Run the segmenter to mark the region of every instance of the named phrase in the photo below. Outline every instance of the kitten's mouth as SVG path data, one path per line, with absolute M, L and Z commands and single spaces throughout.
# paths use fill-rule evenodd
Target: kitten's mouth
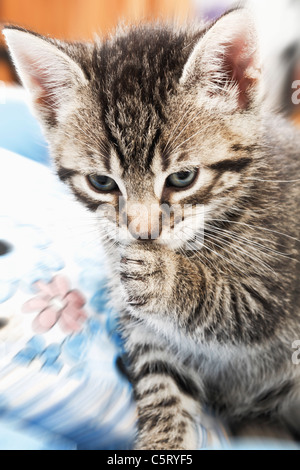
M 179 237 L 173 236 L 167 237 L 161 236 L 158 238 L 150 239 L 152 238 L 142 238 L 134 239 L 131 237 L 123 238 L 119 238 L 118 241 L 114 241 L 114 246 L 121 246 L 136 245 L 148 247 L 154 246 L 159 246 L 169 250 L 175 251 L 181 249 L 189 251 L 199 251 L 203 247 L 204 243 L 204 236 L 199 236 L 198 234 L 194 234 L 189 237 L 185 236 Z

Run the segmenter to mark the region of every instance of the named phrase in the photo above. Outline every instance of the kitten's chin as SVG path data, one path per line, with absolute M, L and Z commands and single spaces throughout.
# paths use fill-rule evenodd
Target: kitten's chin
M 168 250 L 175 251 L 179 250 L 180 249 L 187 249 L 187 243 L 181 240 L 175 240 L 165 239 L 159 238 L 161 239 L 151 240 L 127 240 L 129 239 L 114 241 L 113 244 L 115 246 L 126 247 L 134 245 L 144 246 L 147 247 L 151 246 L 154 248 L 155 246 L 164 248 Z
M 197 250 L 201 249 L 202 245 L 200 245 L 197 241 L 197 247 L 194 241 L 189 241 L 178 239 L 162 239 L 164 238 L 156 240 L 155 239 L 154 243 L 166 248 L 167 249 L 175 251 L 182 249 L 187 250 Z

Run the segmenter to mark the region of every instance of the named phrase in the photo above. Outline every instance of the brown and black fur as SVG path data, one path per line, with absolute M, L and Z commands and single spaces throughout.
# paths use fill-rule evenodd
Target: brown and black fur
M 154 189 L 154 181 L 158 172 L 173 173 L 177 165 L 199 162 L 199 177 L 207 174 L 197 191 L 181 195 L 180 204 L 202 204 L 211 208 L 205 215 L 204 246 L 195 251 L 189 245 L 173 247 L 158 240 L 123 243 L 115 237 L 113 226 L 103 219 L 98 233 L 105 241 L 111 268 L 110 288 L 112 300 L 118 309 L 139 416 L 139 431 L 136 449 L 193 449 L 197 444 L 194 422 L 206 406 L 233 425 L 243 421 L 262 418 L 281 422 L 300 432 L 300 369 L 292 361 L 292 342 L 300 338 L 299 244 L 300 198 L 299 181 L 300 167 L 300 135 L 283 119 L 265 110 L 256 93 L 255 84 L 240 93 L 250 93 L 243 108 L 230 107 L 234 91 L 225 89 L 230 78 L 227 68 L 217 83 L 219 92 L 206 91 L 206 65 L 182 79 L 183 71 L 197 44 L 209 28 L 175 28 L 164 25 L 145 25 L 122 31 L 106 41 L 93 44 L 69 44 L 47 39 L 42 40 L 65 52 L 82 71 L 84 77 L 70 85 L 67 71 L 65 88 L 70 88 L 70 98 L 74 103 L 66 113 L 58 114 L 55 98 L 43 95 L 43 99 L 34 99 L 35 110 L 42 121 L 59 177 L 73 188 L 75 196 L 93 212 L 102 204 L 101 195 L 84 188 L 83 177 L 89 174 L 106 171 L 110 175 L 118 168 L 129 200 L 171 205 L 175 194 L 165 185 L 158 196 Z M 7 28 L 7 39 L 21 77 L 23 71 Z M 110 202 L 117 208 L 117 193 Z M 219 94 L 225 105 L 218 105 Z M 21 34 L 33 37 L 22 29 Z

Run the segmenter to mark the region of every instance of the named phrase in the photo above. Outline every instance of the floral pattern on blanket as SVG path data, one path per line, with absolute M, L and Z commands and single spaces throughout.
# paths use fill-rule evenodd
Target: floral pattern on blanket
M 62 276 L 56 276 L 48 283 L 39 280 L 32 286 L 38 290 L 38 295 L 25 303 L 22 309 L 23 313 L 35 311 L 39 312 L 33 323 L 33 329 L 40 332 L 48 331 L 58 322 L 63 330 L 72 332 L 79 331 L 82 327 L 82 323 L 88 318 L 83 308 L 86 302 L 82 294 L 77 290 L 70 290 L 68 280 Z
M 88 282 L 88 275 L 95 267 L 81 257 L 70 261 L 70 267 L 63 254 L 56 251 L 52 240 L 47 237 L 43 228 L 32 225 L 25 226 L 16 219 L 1 217 L 0 259 L 0 352 L 0 404 L 6 403 L 5 417 L 18 417 L 20 426 L 30 431 L 37 424 L 62 440 L 73 441 L 73 429 L 80 423 L 91 438 L 88 443 L 85 436 L 76 436 L 76 448 L 108 448 L 113 447 L 126 448 L 132 440 L 135 432 L 135 410 L 130 385 L 116 367 L 122 349 L 119 336 L 112 328 L 117 326 L 115 320 L 109 320 L 109 314 L 115 315 L 107 306 L 106 278 L 99 274 L 100 281 Z M 104 437 L 104 430 L 107 426 L 106 414 L 109 410 L 113 413 L 110 429 Z M 88 418 L 80 412 L 83 401 L 94 414 Z M 62 410 L 50 420 L 53 407 Z M 101 274 L 103 260 L 98 258 L 98 269 Z M 122 409 L 122 418 L 115 419 Z M 7 373 L 11 379 L 6 387 Z M 67 418 L 62 425 L 60 416 Z M 67 399 L 66 409 L 62 408 Z M 36 420 L 37 411 L 40 417 Z M 49 391 L 49 381 L 52 386 Z M 32 405 L 36 402 L 37 408 Z

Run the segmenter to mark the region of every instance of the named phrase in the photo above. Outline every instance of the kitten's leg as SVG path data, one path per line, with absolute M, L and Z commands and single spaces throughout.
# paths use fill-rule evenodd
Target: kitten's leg
M 190 449 L 197 448 L 197 438 L 195 430 L 195 417 L 199 416 L 200 406 L 201 386 L 191 367 L 182 366 L 182 353 L 180 345 L 177 356 L 174 352 L 175 334 L 181 337 L 178 343 L 186 343 L 187 330 L 185 326 L 192 320 L 203 294 L 203 277 L 200 266 L 194 265 L 189 259 L 158 246 L 140 245 L 124 247 L 120 261 L 120 277 L 126 310 L 130 319 L 125 335 L 127 339 L 127 351 L 131 360 L 133 381 L 137 400 L 140 431 L 137 447 L 147 449 Z
M 128 339 L 128 347 L 131 366 L 131 372 L 138 412 L 138 425 L 139 431 L 136 449 L 170 450 L 179 449 L 189 450 L 197 448 L 197 435 L 195 423 L 195 419 L 200 416 L 201 411 L 199 401 L 201 394 L 201 386 L 192 370 L 182 367 L 176 357 L 161 345 L 156 345 L 157 339 L 152 338 L 151 332 L 147 332 L 141 327 L 137 327 Z M 147 341 L 143 338 L 147 337 Z

